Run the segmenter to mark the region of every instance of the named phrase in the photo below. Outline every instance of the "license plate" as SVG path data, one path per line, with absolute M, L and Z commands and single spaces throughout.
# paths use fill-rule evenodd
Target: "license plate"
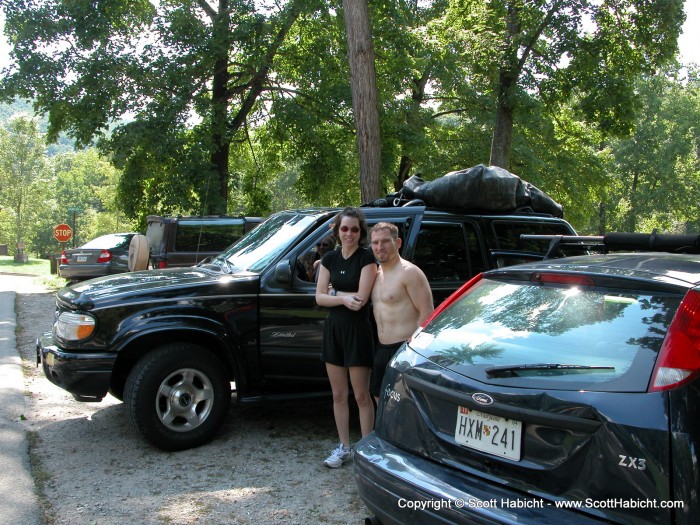
M 76 258 L 76 262 L 82 263 L 87 262 L 87 256 L 77 256 Z
M 494 455 L 517 461 L 521 459 L 521 435 L 522 425 L 521 421 L 501 417 L 459 406 L 455 431 L 455 441 L 461 445 Z

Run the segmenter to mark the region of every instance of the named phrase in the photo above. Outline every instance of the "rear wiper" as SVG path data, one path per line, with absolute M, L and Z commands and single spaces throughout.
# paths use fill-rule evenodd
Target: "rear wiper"
M 517 377 L 521 375 L 527 375 L 527 372 L 544 372 L 536 375 L 555 375 L 575 373 L 583 373 L 601 371 L 608 371 L 612 372 L 616 369 L 612 366 L 598 366 L 569 364 L 551 363 L 538 363 L 534 364 L 507 365 L 503 366 L 493 366 L 485 369 L 486 375 L 490 377 Z

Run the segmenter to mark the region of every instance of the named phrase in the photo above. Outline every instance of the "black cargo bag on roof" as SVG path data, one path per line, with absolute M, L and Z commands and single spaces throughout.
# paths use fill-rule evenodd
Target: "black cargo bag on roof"
M 546 194 L 528 182 L 500 167 L 480 165 L 468 169 L 452 172 L 432 181 L 424 181 L 420 176 L 413 176 L 404 182 L 401 194 L 402 199 L 420 199 L 428 206 L 457 209 L 495 211 L 511 211 L 530 208 L 535 212 L 551 214 L 556 217 L 563 217 L 563 208 Z

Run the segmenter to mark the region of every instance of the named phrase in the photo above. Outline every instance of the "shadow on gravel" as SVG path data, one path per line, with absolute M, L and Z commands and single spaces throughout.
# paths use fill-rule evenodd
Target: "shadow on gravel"
M 97 403 L 89 416 L 48 423 L 39 430 L 36 452 L 47 475 L 44 492 L 54 524 L 83 522 L 88 516 L 94 523 L 185 524 L 201 523 L 214 524 L 320 523 L 331 524 L 360 523 L 366 512 L 356 493 L 351 463 L 340 469 L 328 469 L 321 464 L 337 440 L 330 399 L 326 402 L 304 402 L 233 406 L 219 435 L 210 443 L 198 448 L 173 453 L 160 451 L 147 444 L 129 425 L 122 404 L 116 404 L 100 409 Z M 353 440 L 359 439 L 359 424 L 352 423 Z

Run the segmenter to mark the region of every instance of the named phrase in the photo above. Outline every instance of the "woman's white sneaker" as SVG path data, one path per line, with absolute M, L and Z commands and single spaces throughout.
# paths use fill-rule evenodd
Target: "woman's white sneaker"
M 337 447 L 332 452 L 330 456 L 324 461 L 324 465 L 330 468 L 338 468 L 342 466 L 345 461 L 349 460 L 352 456 L 352 452 L 351 448 L 347 448 L 340 442 Z

